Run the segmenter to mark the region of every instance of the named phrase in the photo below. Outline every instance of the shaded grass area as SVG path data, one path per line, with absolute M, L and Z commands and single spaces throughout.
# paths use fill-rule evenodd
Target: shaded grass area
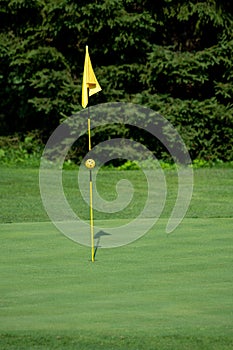
M 0 222 L 48 221 L 48 219 L 40 198 L 38 169 L 26 169 L 2 167 L 0 181 L 0 197 L 1 203 Z M 233 191 L 233 168 L 227 168 L 221 169 L 216 168 L 212 169 L 194 169 L 194 184 L 193 197 L 189 209 L 187 213 L 187 217 L 232 217 L 233 213 L 232 206 L 228 205 L 232 201 Z M 147 186 L 145 176 L 139 171 L 134 170 L 132 171 L 101 171 L 97 177 L 97 189 L 103 199 L 114 200 L 116 197 L 116 184 L 121 179 L 127 179 L 131 181 L 134 189 L 134 195 L 133 199 L 126 209 L 115 214 L 111 214 L 95 211 L 95 219 L 101 219 L 124 218 L 135 217 L 141 211 L 144 206 L 147 194 Z M 66 196 L 73 210 L 82 218 L 88 220 L 89 216 L 89 208 L 81 196 L 78 185 L 78 170 L 76 171 L 63 171 L 63 183 Z M 167 183 L 167 195 L 166 204 L 161 217 L 168 217 L 170 214 L 175 202 L 177 193 L 177 177 L 175 172 L 170 170 L 164 170 Z M 87 185 L 89 180 L 87 173 Z
M 0 167 L 0 199 L 1 203 L 0 222 L 13 222 L 36 221 L 44 221 L 49 220 L 43 208 L 40 196 L 39 184 L 38 169 L 6 167 Z
M 10 349 L 19 349 L 17 344 L 21 344 L 20 349 L 71 349 L 78 350 L 91 349 L 104 350 L 102 349 L 115 350 L 119 349 L 130 350 L 140 349 L 151 350 L 178 350 L 187 349 L 198 350 L 202 349 L 209 350 L 228 350 L 233 348 L 231 337 L 229 339 L 222 337 L 192 337 L 175 335 L 167 336 L 154 336 L 148 337 L 132 336 L 134 337 L 126 336 L 112 336 L 106 337 L 95 335 L 94 339 L 87 334 L 80 335 L 74 334 L 71 336 L 67 335 L 57 336 L 56 334 L 50 335 L 42 335 L 38 334 L 34 335 L 22 335 L 18 334 L 10 335 L 7 334 L 0 336 L 0 341 L 5 348 Z

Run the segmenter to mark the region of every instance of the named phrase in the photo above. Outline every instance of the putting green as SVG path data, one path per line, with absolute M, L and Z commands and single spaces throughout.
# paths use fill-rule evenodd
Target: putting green
M 72 333 L 76 331 L 105 336 L 112 334 L 151 336 L 155 333 L 160 336 L 175 334 L 186 336 L 232 337 L 232 313 L 233 307 L 232 290 L 233 284 L 232 269 L 233 263 L 232 248 L 233 244 L 232 229 L 233 219 L 185 219 L 176 231 L 168 237 L 164 232 L 166 220 L 161 218 L 157 225 L 142 238 L 129 245 L 119 248 L 98 250 L 96 262 L 90 263 L 90 249 L 73 242 L 58 232 L 51 223 L 20 223 L 0 225 L 1 239 L 0 255 L 1 267 L 1 313 L 0 318 L 1 332 L 65 332 Z

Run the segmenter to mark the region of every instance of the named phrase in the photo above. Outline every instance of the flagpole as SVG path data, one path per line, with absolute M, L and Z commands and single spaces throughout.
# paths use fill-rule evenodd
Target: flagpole
M 90 115 L 89 104 L 88 107 L 88 138 L 89 152 L 91 149 L 91 126 Z M 89 87 L 88 89 L 88 96 L 89 94 Z
M 93 193 L 92 188 L 93 190 L 92 181 L 92 171 L 90 168 L 90 222 L 91 240 L 91 261 L 93 262 L 95 261 L 94 246 L 94 227 L 93 210 Z
M 92 66 L 90 58 L 88 51 L 88 46 L 86 46 L 86 49 L 84 65 L 83 79 L 82 86 L 82 99 L 81 103 L 83 108 L 87 108 L 85 107 L 88 106 L 88 146 L 90 152 L 91 150 L 91 125 L 89 105 L 88 101 L 90 96 L 102 90 L 97 80 L 94 72 Z M 90 186 L 89 190 L 90 194 L 90 220 L 91 242 L 91 261 L 94 262 L 95 260 L 94 233 L 94 229 L 93 208 L 93 194 L 92 173 L 92 169 L 95 165 L 95 161 L 92 159 L 87 159 L 85 163 L 86 167 L 90 170 Z
M 91 261 L 93 262 L 95 261 L 94 248 L 94 227 L 93 208 L 93 190 L 92 175 L 92 171 L 91 167 L 89 171 L 90 173 L 89 187 L 90 203 L 90 224 L 91 242 Z M 91 150 L 91 127 L 90 114 L 89 103 L 88 106 L 88 148 L 90 152 Z M 89 99 L 89 87 L 88 89 L 88 101 Z

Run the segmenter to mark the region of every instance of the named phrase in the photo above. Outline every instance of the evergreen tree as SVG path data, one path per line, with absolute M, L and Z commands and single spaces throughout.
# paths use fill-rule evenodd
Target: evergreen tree
M 229 0 L 193 0 L 189 1 L 177 0 L 159 0 L 155 2 L 147 0 L 47 0 L 0 0 L 0 98 L 1 104 L 0 117 L 1 135 L 36 129 L 42 130 L 47 137 L 63 117 L 81 109 L 81 86 L 85 48 L 85 44 L 89 46 L 96 73 L 103 91 L 91 99 L 92 104 L 114 101 L 128 101 L 145 105 L 160 112 L 176 126 L 185 140 L 193 158 L 232 160 L 232 118 L 233 72 L 232 68 L 233 46 L 233 18 L 232 5 Z M 147 137 L 144 142 L 153 149 L 155 143 Z

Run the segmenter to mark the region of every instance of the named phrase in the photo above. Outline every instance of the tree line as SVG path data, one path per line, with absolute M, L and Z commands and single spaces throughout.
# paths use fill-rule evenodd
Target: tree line
M 85 49 L 88 44 L 95 73 L 103 91 L 90 99 L 91 105 L 115 101 L 130 102 L 149 107 L 159 112 L 176 127 L 186 143 L 192 158 L 229 161 L 233 159 L 232 135 L 233 119 L 232 113 L 233 79 L 232 59 L 233 55 L 233 8 L 230 0 L 157 0 L 62 0 L 0 0 L 0 119 L 1 135 L 8 135 L 16 133 L 24 134 L 28 131 L 40 130 L 45 140 L 64 117 L 81 110 L 81 88 Z M 107 138 L 104 129 L 102 135 L 98 140 Z M 151 146 L 147 134 L 144 141 Z M 123 127 L 119 126 L 119 135 Z

